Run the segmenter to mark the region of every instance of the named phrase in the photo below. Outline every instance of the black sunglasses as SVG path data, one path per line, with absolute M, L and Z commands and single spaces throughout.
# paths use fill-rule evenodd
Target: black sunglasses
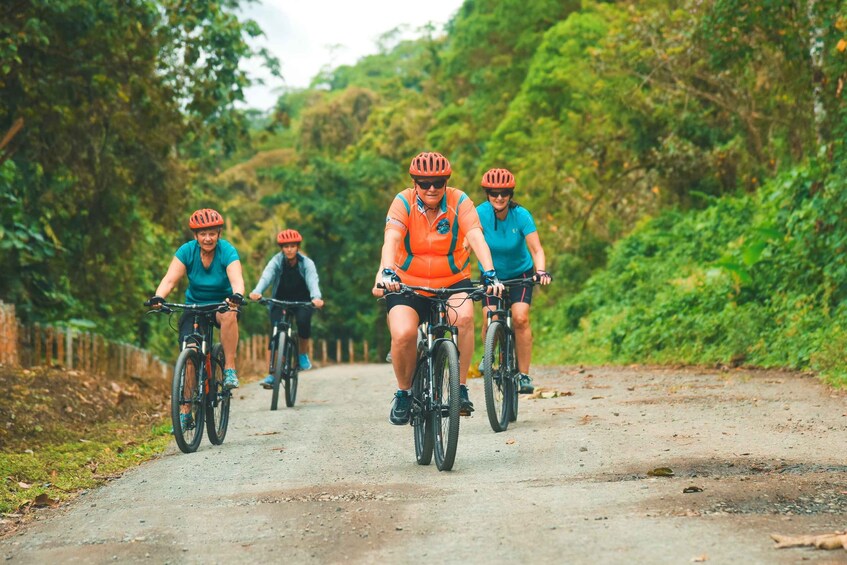
M 426 191 L 431 188 L 440 189 L 444 188 L 447 182 L 447 178 L 443 178 L 432 181 L 415 180 L 415 183 L 422 189 Z
M 487 190 L 487 196 L 494 198 L 504 196 L 513 197 L 513 190 L 507 190 Z

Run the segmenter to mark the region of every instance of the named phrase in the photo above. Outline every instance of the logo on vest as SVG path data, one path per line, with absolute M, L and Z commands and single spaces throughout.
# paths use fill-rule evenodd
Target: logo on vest
M 437 232 L 442 235 L 448 233 L 450 229 L 450 227 L 449 223 L 447 219 L 442 219 L 438 222 L 437 227 Z

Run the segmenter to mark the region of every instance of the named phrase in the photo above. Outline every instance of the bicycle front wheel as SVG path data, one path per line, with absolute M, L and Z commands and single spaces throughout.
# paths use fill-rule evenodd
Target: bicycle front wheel
M 223 387 L 223 372 L 225 364 L 225 359 L 222 345 L 218 343 L 213 346 L 210 359 L 209 388 L 206 394 L 206 424 L 207 434 L 211 443 L 215 445 L 222 444 L 227 432 L 229 418 L 231 393 Z
M 279 333 L 271 354 L 272 355 L 273 365 L 272 373 L 273 377 L 271 408 L 272 411 L 277 410 L 279 398 L 280 388 L 283 377 L 285 362 L 285 352 L 287 341 L 287 335 L 284 333 Z
M 509 418 L 512 400 L 509 392 L 512 382 L 508 370 L 506 328 L 502 321 L 492 321 L 488 327 L 486 334 L 483 358 L 483 376 L 486 406 L 489 422 L 493 431 L 501 432 L 507 429 L 510 419 Z
M 451 470 L 454 463 L 458 444 L 460 419 L 459 415 L 461 402 L 460 397 L 459 364 L 457 346 L 451 341 L 445 340 L 440 342 L 436 348 L 434 360 L 432 411 L 432 418 L 434 434 L 434 453 L 437 467 L 439 471 Z
M 299 369 L 299 355 L 298 342 L 295 338 L 290 340 L 289 353 L 286 361 L 285 382 L 285 398 L 287 407 L 293 407 L 295 403 L 297 393 Z
M 180 354 L 175 365 L 172 384 L 171 413 L 174 437 L 181 451 L 188 453 L 195 452 L 201 443 L 204 421 L 204 408 L 203 395 L 199 381 L 203 358 L 197 351 L 191 348 L 186 348 Z
M 412 388 L 412 403 L 411 422 L 414 432 L 416 460 L 419 465 L 429 465 L 432 459 L 434 438 L 432 421 L 426 408 L 429 379 L 429 366 L 427 362 L 419 361 L 417 365 Z

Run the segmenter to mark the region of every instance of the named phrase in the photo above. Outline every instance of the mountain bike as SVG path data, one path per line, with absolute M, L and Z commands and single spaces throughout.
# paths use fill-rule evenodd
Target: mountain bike
M 224 353 L 221 343 L 213 343 L 216 313 L 229 311 L 229 307 L 226 302 L 203 305 L 167 303 L 147 313 L 171 314 L 177 311 L 191 312 L 193 316 L 193 331 L 184 340 L 174 368 L 171 397 L 171 416 L 175 440 L 181 451 L 187 454 L 196 451 L 202 440 L 204 422 L 209 440 L 214 445 L 222 444 L 227 433 L 232 393 L 223 387 Z M 186 405 L 190 416 L 183 427 L 181 415 Z M 200 320 L 206 317 L 205 332 L 200 331 Z M 151 306 L 148 300 L 144 305 Z
M 455 289 L 402 285 L 397 294 L 416 294 L 431 302 L 430 319 L 424 321 L 419 331 L 417 358 L 413 379 L 410 423 L 413 427 L 416 458 L 418 465 L 429 465 L 434 454 L 438 471 L 452 470 L 458 446 L 461 401 L 460 394 L 458 328 L 450 324 L 448 318 L 449 300 L 454 294 L 469 293 L 466 299 L 481 300 L 486 294 L 482 286 Z
M 293 327 L 291 318 L 294 308 L 316 308 L 312 302 L 298 301 L 286 301 L 269 298 L 261 298 L 258 303 L 275 305 L 282 308 L 281 316 L 272 329 L 270 352 L 269 373 L 274 377 L 272 389 L 271 410 L 277 410 L 281 383 L 285 392 L 285 402 L 287 407 L 293 407 L 296 401 L 299 370 L 299 341 L 298 336 Z
M 509 289 L 516 286 L 532 286 L 539 283 L 533 278 L 501 281 L 506 288 L 500 300 L 500 308 L 487 312 L 489 323 L 485 334 L 483 360 L 483 377 L 487 415 L 492 429 L 496 432 L 505 431 L 510 423 L 516 420 L 518 412 L 520 372 L 517 367 L 517 359 L 515 343 L 515 335 L 512 329 L 511 303 Z

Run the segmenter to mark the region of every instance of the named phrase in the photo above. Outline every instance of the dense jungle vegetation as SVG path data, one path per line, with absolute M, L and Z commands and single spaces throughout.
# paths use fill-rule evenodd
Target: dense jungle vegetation
M 422 22 L 417 40 L 400 40 L 389 29 L 372 56 L 318 74 L 309 89 L 285 92 L 270 113 L 237 108 L 248 79 L 238 65 L 253 54 L 247 41 L 261 32 L 256 23 L 238 20 L 238 1 L 134 0 L 118 3 L 77 0 L 13 0 L 0 4 L 0 296 L 29 320 L 74 323 L 163 352 L 170 352 L 172 337 L 143 317 L 141 303 L 154 289 L 176 247 L 190 236 L 185 219 L 195 207 L 215 207 L 228 218 L 224 236 L 240 250 L 249 289 L 275 249 L 273 235 L 286 226 L 302 231 L 305 252 L 317 261 L 327 305 L 315 321 L 318 337 L 385 340 L 382 308 L 369 293 L 378 261 L 384 215 L 393 195 L 407 185 L 408 160 L 421 149 L 443 152 L 454 165 L 453 184 L 479 200 L 479 177 L 490 166 L 508 167 L 517 177 L 516 199 L 533 211 L 556 283 L 538 294 L 534 315 L 537 362 L 633 362 L 742 364 L 815 370 L 835 382 L 845 382 L 847 292 L 846 157 L 847 0 L 640 0 L 466 0 L 443 34 Z M 257 308 L 242 323 L 245 334 L 264 331 L 265 315 Z

